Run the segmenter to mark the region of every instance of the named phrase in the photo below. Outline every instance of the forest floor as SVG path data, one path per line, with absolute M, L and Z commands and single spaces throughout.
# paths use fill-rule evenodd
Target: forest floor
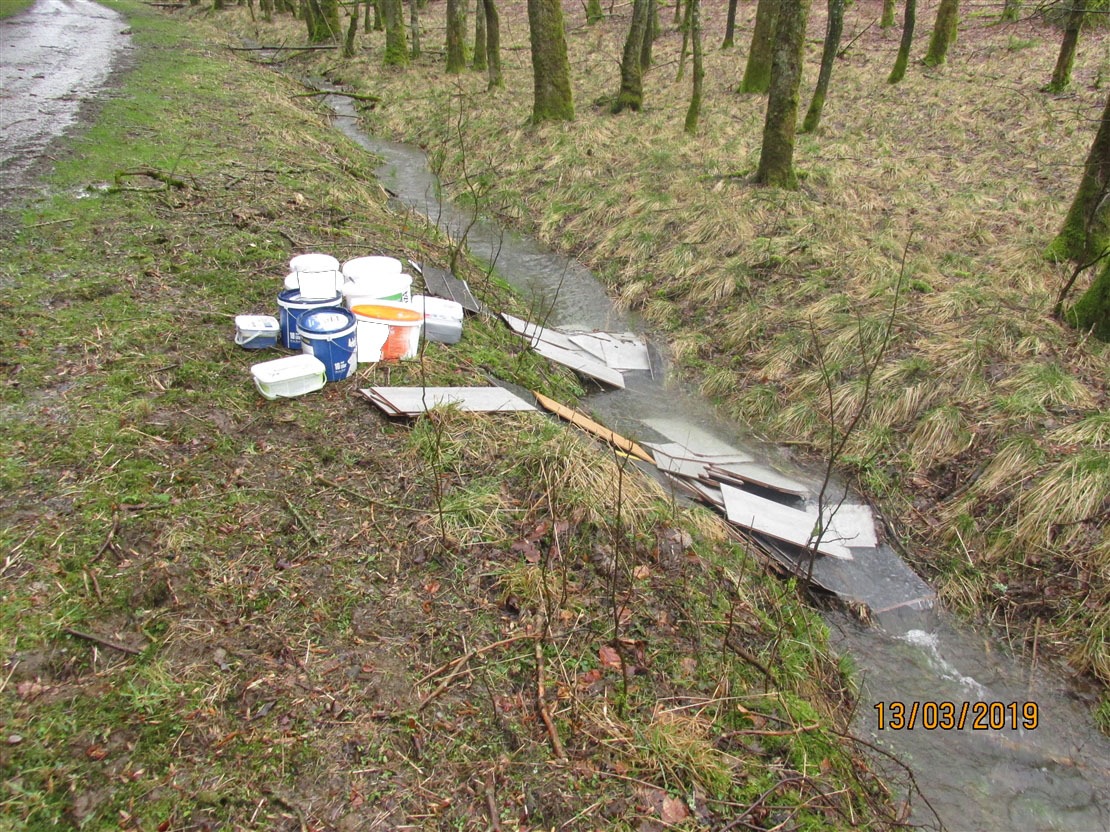
M 471 318 L 459 346 L 427 345 L 417 363 L 361 367 L 356 378 L 296 400 L 263 401 L 250 383 L 250 365 L 276 354 L 250 354 L 233 344 L 234 314 L 274 312 L 289 256 L 314 248 L 343 258 L 376 253 L 446 264 L 451 246 L 420 219 L 390 209 L 368 158 L 336 135 L 303 88 L 227 47 L 228 24 L 247 9 L 166 11 L 122 2 L 136 45 L 134 65 L 82 133 L 50 151 L 56 163 L 46 188 L 5 213 L 0 264 L 0 553 L 0 829 L 283 830 L 454 829 L 891 828 L 907 816 L 907 784 L 879 780 L 847 730 L 854 700 L 850 668 L 828 650 L 826 626 L 794 584 L 771 577 L 710 512 L 679 507 L 623 459 L 556 421 L 537 415 L 470 416 L 446 410 L 412 423 L 387 420 L 357 392 L 371 383 L 486 383 L 488 373 L 570 402 L 582 391 L 574 378 L 529 352 L 492 319 Z M 524 311 L 505 286 L 464 262 L 460 268 L 492 308 Z
M 937 4 L 919 5 L 916 49 L 905 81 L 887 83 L 901 31 L 878 26 L 879 2 L 852 3 L 820 129 L 798 137 L 795 160 L 802 186 L 795 192 L 761 189 L 750 182 L 759 156 L 765 98 L 736 94 L 756 6 L 741 3 L 736 49 L 720 50 L 725 3 L 703 9 L 707 73 L 698 135 L 683 133 L 691 73 L 671 8 L 663 10 L 642 112 L 611 115 L 630 5 L 590 26 L 581 7 L 569 7 L 566 28 L 576 112 L 575 122 L 530 127 L 532 81 L 526 14 L 519 3 L 500 12 L 504 89 L 489 91 L 484 72 L 444 73 L 443 3 L 423 11 L 422 56 L 403 69 L 383 69 L 383 33 L 359 31 L 355 58 L 319 51 L 286 62 L 381 98 L 363 111 L 370 132 L 425 147 L 449 191 L 583 261 L 671 343 L 677 364 L 725 412 L 776 442 L 823 460 L 859 413 L 861 417 L 837 461 L 882 510 L 915 568 L 931 578 L 948 605 L 990 624 L 1021 655 L 1059 657 L 1106 689 L 1110 669 L 1110 348 L 1053 320 L 1052 309 L 1074 266 L 1044 259 L 1072 198 L 1110 85 L 1110 34 L 1104 26 L 1083 32 L 1071 86 L 1062 94 L 1043 93 L 1059 49 L 1060 32 L 1032 13 L 1013 23 L 1000 23 L 995 5 L 966 9 L 947 63 L 932 70 L 921 65 Z M 250 22 L 242 12 L 236 32 L 267 42 L 296 40 L 300 21 Z M 807 105 L 825 26 L 825 8 L 813 4 L 801 109 Z M 1104 696 L 1099 719 L 1110 726 L 1110 700 Z M 1088 272 L 1077 281 L 1072 298 L 1092 279 Z

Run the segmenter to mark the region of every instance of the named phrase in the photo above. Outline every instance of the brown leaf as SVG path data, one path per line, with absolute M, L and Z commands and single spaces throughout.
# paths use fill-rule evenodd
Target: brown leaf
M 618 668 L 622 667 L 622 660 L 617 650 L 608 645 L 603 645 L 599 651 L 599 657 L 602 667 Z
M 682 798 L 675 798 L 668 796 L 663 799 L 661 814 L 662 820 L 668 824 L 677 824 L 688 818 L 690 814 L 689 810 Z

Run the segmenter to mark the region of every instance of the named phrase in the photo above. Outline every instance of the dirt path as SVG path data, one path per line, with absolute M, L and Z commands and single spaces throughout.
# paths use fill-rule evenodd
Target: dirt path
M 0 205 L 8 203 L 23 191 L 49 143 L 79 120 L 83 105 L 101 91 L 130 44 L 126 21 L 117 13 L 87 0 L 40 0 L 28 11 L 0 23 L 0 138 Z

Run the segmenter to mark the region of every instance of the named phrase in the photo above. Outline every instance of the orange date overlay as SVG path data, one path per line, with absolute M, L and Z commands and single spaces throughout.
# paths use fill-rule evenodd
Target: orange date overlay
M 912 730 L 916 728 L 927 730 L 1034 730 L 1039 726 L 1039 708 L 1037 702 L 1008 702 L 996 701 L 986 702 L 918 701 L 906 702 L 877 702 L 874 706 L 878 716 L 878 730 Z

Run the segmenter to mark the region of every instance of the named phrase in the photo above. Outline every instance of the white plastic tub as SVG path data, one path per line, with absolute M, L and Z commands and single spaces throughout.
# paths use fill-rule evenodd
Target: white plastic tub
M 269 348 L 276 346 L 280 332 L 280 326 L 276 317 L 259 315 L 237 315 L 235 319 L 236 329 L 235 343 L 244 348 L 252 350 Z
M 253 365 L 251 371 L 256 387 L 264 398 L 271 399 L 296 397 L 322 388 L 326 380 L 326 369 L 324 364 L 314 356 L 306 354 L 297 354 Z
M 413 305 L 424 314 L 424 328 L 423 335 L 426 340 L 447 344 L 456 344 L 461 338 L 464 313 L 463 307 L 457 302 L 432 296 L 414 295 L 412 301 Z
M 315 252 L 296 256 L 291 259 L 289 265 L 291 273 L 295 276 L 300 294 L 307 299 L 322 299 L 334 296 L 341 287 L 343 278 L 338 259 L 330 255 Z

